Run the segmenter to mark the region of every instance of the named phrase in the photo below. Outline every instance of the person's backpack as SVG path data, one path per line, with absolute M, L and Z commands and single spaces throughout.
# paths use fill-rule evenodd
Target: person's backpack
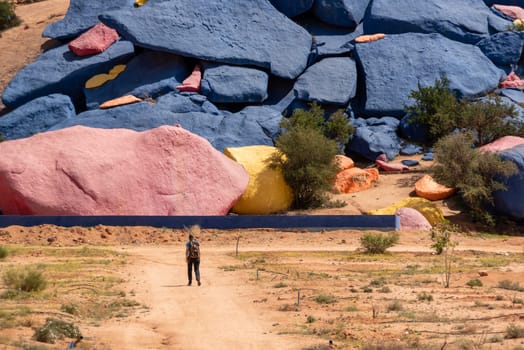
M 189 255 L 191 259 L 200 259 L 200 251 L 199 242 L 192 240 L 190 243 L 190 251 Z

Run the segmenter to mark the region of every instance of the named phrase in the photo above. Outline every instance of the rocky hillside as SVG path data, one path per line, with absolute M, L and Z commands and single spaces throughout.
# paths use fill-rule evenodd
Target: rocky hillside
M 54 152 L 56 158 L 46 160 L 52 163 L 67 158 L 68 171 L 49 168 L 46 175 L 58 182 L 70 182 L 91 201 L 100 206 L 100 176 L 106 176 L 102 170 L 90 172 L 84 167 L 72 167 L 73 163 L 91 164 L 96 170 L 111 166 L 111 161 L 78 146 L 99 142 L 109 149 L 118 147 L 107 140 L 124 138 L 128 129 L 140 132 L 166 125 L 177 125 L 205 139 L 220 153 L 229 148 L 257 145 L 272 146 L 280 132 L 279 121 L 296 108 L 306 108 L 310 102 L 318 102 L 328 111 L 344 109 L 357 132 L 346 146 L 347 156 L 357 155 L 373 162 L 383 154 L 390 161 L 400 154 L 411 154 L 425 151 L 410 143 L 424 138 L 422 131 L 406 121 L 405 107 L 410 104 L 409 93 L 421 86 L 429 86 L 445 75 L 458 97 L 475 98 L 494 93 L 502 95 L 505 103 L 514 104 L 524 119 L 521 105 L 524 101 L 521 60 L 524 36 L 512 22 L 524 16 L 524 0 L 440 0 L 395 2 L 388 0 L 204 0 L 94 1 L 71 0 L 66 16 L 44 29 L 43 36 L 61 41 L 60 45 L 43 53 L 14 77 L 3 92 L 2 101 L 9 111 L 0 120 L 0 132 L 5 140 L 19 140 L 19 151 L 0 164 L 0 188 L 7 203 L 0 205 L 13 213 L 40 214 L 82 213 L 81 209 L 62 212 L 41 203 L 35 204 L 33 193 L 13 173 L 13 168 L 25 172 L 35 164 L 23 161 L 32 148 L 59 144 L 72 152 Z M 174 212 L 185 192 L 166 189 L 172 203 L 154 211 L 160 215 Z M 190 176 L 208 177 L 207 158 L 194 159 L 200 163 L 201 172 Z M 78 126 L 112 130 L 108 132 L 79 132 Z M 135 180 L 125 191 L 137 192 L 142 180 Z M 133 157 L 139 154 L 134 146 L 128 145 L 126 152 Z M 167 168 L 183 166 L 167 161 Z M 132 168 L 122 167 L 122 173 L 132 173 Z M 59 190 L 52 198 L 63 198 Z M 199 187 L 193 191 L 208 191 Z

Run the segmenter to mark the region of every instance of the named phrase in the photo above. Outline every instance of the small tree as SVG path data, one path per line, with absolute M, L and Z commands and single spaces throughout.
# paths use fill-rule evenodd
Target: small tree
M 0 1 L 0 31 L 19 25 L 21 22 L 14 11 L 13 4 L 9 2 L 4 1 Z
M 431 247 L 435 249 L 436 253 L 439 255 L 443 255 L 444 263 L 444 287 L 449 289 L 451 277 L 452 271 L 451 267 L 452 265 L 452 260 L 454 249 L 458 244 L 458 242 L 452 241 L 452 233 L 457 231 L 457 227 L 448 223 L 444 223 L 433 227 L 431 230 L 431 238 L 435 242 Z
M 411 92 L 409 97 L 414 100 L 414 105 L 405 108 L 407 112 L 413 114 L 412 122 L 417 122 L 427 125 L 429 134 L 430 142 L 433 143 L 442 137 L 450 133 L 455 129 L 457 122 L 458 101 L 454 93 L 449 88 L 449 81 L 445 76 L 440 79 L 437 79 L 434 86 L 423 87 L 419 83 L 418 89 Z
M 350 124 L 346 115 L 342 110 L 338 110 L 338 111 L 332 114 L 325 124 L 325 133 L 327 137 L 337 142 L 339 149 L 343 150 L 344 146 L 348 143 L 350 135 L 354 134 L 355 128 Z
M 506 190 L 504 184 L 496 179 L 509 177 L 517 172 L 517 167 L 513 162 L 501 160 L 499 156 L 493 153 L 480 152 L 472 147 L 474 139 L 472 133 L 456 133 L 447 136 L 438 141 L 435 146 L 436 163 L 431 170 L 436 181 L 450 187 L 458 189 L 461 196 L 473 216 L 487 224 L 494 224 L 494 219 L 486 209 L 486 204 L 493 204 L 493 192 L 497 190 Z
M 521 123 L 514 120 L 517 115 L 517 112 L 514 106 L 503 103 L 499 96 L 492 99 L 488 99 L 473 101 L 461 100 L 459 110 L 461 115 L 457 120 L 457 127 L 463 129 L 472 131 L 476 136 L 474 142 L 477 147 L 493 141 L 501 137 L 508 135 L 517 135 L 521 136 Z
M 271 167 L 281 167 L 284 178 L 293 191 L 294 199 L 293 206 L 300 209 L 318 207 L 322 206 L 330 200 L 326 192 L 331 190 L 338 170 L 334 158 L 337 153 L 337 141 L 341 143 L 347 142 L 352 127 L 343 124 L 349 125 L 347 120 L 341 111 L 331 116 L 326 123 L 324 110 L 316 103 L 312 103 L 309 110 L 295 110 L 290 118 L 282 120 L 281 127 L 285 130 L 276 141 L 277 153 L 272 156 L 269 161 Z M 331 135 L 335 140 L 330 139 L 327 135 Z

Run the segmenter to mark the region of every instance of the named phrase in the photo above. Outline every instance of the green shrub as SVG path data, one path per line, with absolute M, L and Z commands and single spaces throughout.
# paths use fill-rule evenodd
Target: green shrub
M 394 300 L 394 301 L 390 303 L 387 307 L 387 309 L 389 312 L 392 311 L 402 311 L 404 308 L 400 300 Z
M 9 253 L 7 248 L 3 246 L 0 246 L 0 260 L 5 259 L 7 257 Z
M 360 237 L 360 241 L 361 245 L 366 253 L 373 254 L 381 254 L 385 252 L 389 248 L 393 246 L 398 242 L 399 238 L 399 234 L 395 233 L 389 233 L 385 234 L 377 233 L 367 233 Z
M 278 283 L 274 285 L 273 284 L 273 288 L 286 288 L 288 285 L 286 283 L 280 282 Z
M 524 338 L 524 328 L 518 326 L 512 323 L 513 324 L 509 324 L 506 330 L 506 338 L 509 339 Z
M 285 181 L 291 187 L 294 197 L 293 206 L 296 208 L 306 208 L 319 207 L 327 203 L 330 199 L 325 193 L 332 189 L 332 185 L 338 170 L 337 166 L 334 161 L 334 158 L 337 153 L 337 147 L 335 141 L 329 140 L 317 129 L 311 129 L 298 126 L 290 128 L 277 139 L 276 144 L 278 151 L 270 160 L 271 167 L 275 168 L 281 167 Z
M 308 316 L 307 317 L 306 322 L 308 323 L 312 323 L 316 321 L 315 317 L 314 317 L 310 315 Z
M 524 291 L 524 288 L 521 287 L 519 283 L 520 282 L 513 282 L 509 280 L 503 280 L 498 282 L 498 288 L 515 291 L 520 291 L 520 292 Z
M 457 188 L 461 197 L 464 201 L 473 217 L 487 224 L 494 224 L 494 219 L 486 209 L 486 204 L 493 204 L 493 192 L 497 190 L 506 190 L 504 184 L 495 179 L 509 177 L 517 172 L 517 167 L 513 162 L 502 160 L 497 154 L 486 152 L 480 152 L 472 147 L 474 138 L 471 133 L 456 133 L 447 136 L 438 141 L 435 146 L 435 153 L 436 163 L 431 169 L 433 176 L 437 182 L 452 188 Z
M 479 287 L 483 286 L 482 280 L 481 282 L 479 279 L 473 279 L 469 281 L 465 284 L 471 287 Z
M 81 335 L 81 333 L 77 326 L 72 323 L 69 323 L 58 319 L 48 318 L 46 321 L 45 325 L 35 331 L 34 337 L 37 341 L 54 344 L 58 340 L 66 338 L 79 338 Z
M 332 295 L 328 294 L 319 294 L 312 299 L 319 304 L 332 304 L 336 302 L 336 297 Z
M 417 122 L 427 126 L 429 135 L 430 143 L 432 144 L 442 137 L 452 132 L 456 127 L 458 116 L 457 112 L 459 104 L 455 95 L 449 88 L 449 80 L 445 77 L 435 80 L 435 85 L 426 87 L 419 85 L 417 90 L 411 92 L 409 97 L 415 101 L 413 105 L 406 107 L 406 112 L 413 114 L 412 122 Z
M 433 301 L 433 296 L 431 294 L 424 292 L 417 294 L 417 299 L 420 301 L 426 301 L 430 302 Z
M 19 25 L 21 22 L 17 16 L 14 10 L 14 5 L 9 2 L 4 1 L 0 1 L 0 32 L 6 29 Z
M 4 272 L 3 276 L 3 280 L 8 289 L 26 292 L 40 291 L 46 288 L 47 282 L 44 277 L 41 271 L 39 271 L 33 268 L 11 268 Z

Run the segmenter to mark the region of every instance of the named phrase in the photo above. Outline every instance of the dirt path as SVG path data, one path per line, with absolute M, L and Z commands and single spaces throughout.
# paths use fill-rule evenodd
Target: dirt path
M 94 337 L 104 337 L 111 349 L 172 349 L 213 350 L 250 349 L 301 349 L 296 339 L 271 333 L 274 318 L 263 315 L 253 305 L 253 300 L 249 299 L 250 289 L 241 286 L 219 267 L 229 263 L 233 260 L 219 251 L 206 251 L 201 269 L 202 279 L 202 286 L 187 287 L 186 266 L 183 260 L 183 250 L 171 247 L 138 247 L 125 250 L 132 262 L 130 269 L 129 284 L 134 293 L 133 299 L 148 307 L 135 321 L 113 321 L 102 329 L 94 328 L 90 329 Z

